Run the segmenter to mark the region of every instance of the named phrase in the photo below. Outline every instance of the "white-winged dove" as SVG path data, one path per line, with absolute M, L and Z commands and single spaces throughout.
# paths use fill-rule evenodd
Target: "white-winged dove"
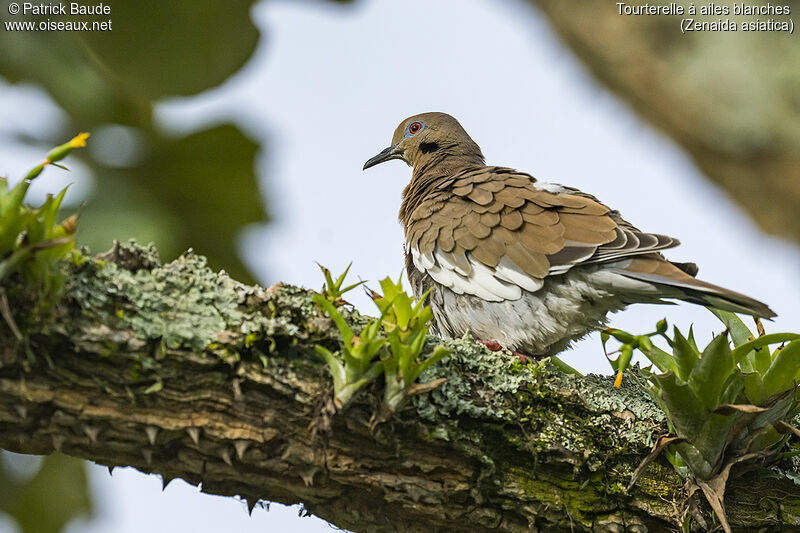
M 606 315 L 634 303 L 668 303 L 663 299 L 676 299 L 725 310 L 767 318 L 776 316 L 765 304 L 741 294 L 695 279 L 697 268 L 693 263 L 671 263 L 659 251 L 679 245 L 675 238 L 640 231 L 593 196 L 573 188 L 538 181 L 532 176 L 509 168 L 486 165 L 480 148 L 452 116 L 435 112 L 416 115 L 404 120 L 394 132 L 391 146 L 366 162 L 364 169 L 392 159 L 401 159 L 414 168 L 411 180 L 404 190 L 399 217 L 405 229 L 406 270 L 417 298 L 433 286 L 430 300 L 436 329 L 444 338 L 459 337 L 468 331 L 479 340 L 496 341 L 512 351 L 538 356 L 554 354 L 606 323 Z

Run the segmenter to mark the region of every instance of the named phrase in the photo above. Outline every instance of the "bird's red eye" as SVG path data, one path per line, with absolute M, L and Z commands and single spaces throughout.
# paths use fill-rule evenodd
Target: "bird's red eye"
M 419 122 L 413 122 L 409 127 L 409 132 L 413 134 L 417 133 L 422 128 L 422 124 Z

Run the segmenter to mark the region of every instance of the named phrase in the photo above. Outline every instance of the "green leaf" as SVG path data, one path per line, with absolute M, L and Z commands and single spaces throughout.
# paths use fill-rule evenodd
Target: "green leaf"
M 255 51 L 259 34 L 250 15 L 253 0 L 242 0 L 221 4 L 212 0 L 175 0 L 171 2 L 154 3 L 144 15 L 133 3 L 112 0 L 113 31 L 87 32 L 79 40 L 89 48 L 92 57 L 102 70 L 109 70 L 118 80 L 118 84 L 149 99 L 158 99 L 166 96 L 195 94 L 219 85 L 242 67 Z M 216 46 L 205 37 L 212 34 L 227 46 Z
M 795 387 L 797 378 L 800 371 L 800 341 L 793 341 L 777 352 L 776 356 L 763 378 L 765 393 L 767 397 Z
M 767 396 L 763 381 L 761 375 L 756 372 L 751 372 L 743 374 L 744 389 L 747 398 L 753 405 L 762 406 Z
M 746 447 L 751 451 L 758 451 L 774 444 L 775 440 L 769 436 L 769 431 L 765 437 L 763 430 L 766 427 L 771 427 L 773 423 L 779 420 L 787 418 L 796 404 L 796 401 L 792 393 L 779 398 L 765 411 L 757 414 L 750 420 L 748 425 L 745 430 L 741 431 L 731 443 L 731 447 L 742 449 Z M 759 440 L 751 442 L 753 435 L 757 435 Z
M 337 400 L 341 403 L 342 409 L 352 400 L 356 393 L 380 375 L 383 371 L 383 366 L 380 361 L 375 361 L 360 378 L 344 384 L 344 386 L 334 394 Z
M 390 370 L 395 374 L 398 370 L 403 350 L 403 346 L 396 331 L 392 331 L 387 336 L 389 347 L 389 351 L 383 359 L 384 361 L 384 365 L 387 369 L 387 374 Z
M 412 315 L 411 298 L 405 294 L 400 294 L 395 298 L 393 300 L 393 308 L 395 312 L 396 322 L 397 326 L 404 330 L 408 328 Z
M 42 210 L 44 216 L 43 220 L 46 231 L 45 238 L 53 238 L 52 232 L 56 227 L 56 219 L 59 210 L 69 186 L 66 186 L 56 197 L 49 197 Z
M 687 340 L 690 345 L 694 350 L 697 353 L 699 353 L 699 349 L 697 345 L 693 331 L 693 325 L 691 325 L 689 329 L 689 334 L 688 332 Z
M 433 289 L 434 288 L 430 288 L 423 294 L 421 296 L 418 300 L 416 305 L 414 309 L 415 314 L 419 312 L 419 310 L 425 306 L 425 302 Z
M 762 375 L 766 373 L 774 358 L 773 354 L 770 354 L 769 346 L 763 346 L 752 351 L 746 356 L 744 360 L 748 360 L 755 371 L 759 372 Z
M 607 328 L 606 332 L 612 336 L 617 340 L 622 343 L 627 344 L 631 344 L 635 342 L 635 336 L 623 330 L 612 328 Z
M 772 344 L 775 344 L 792 341 L 800 339 L 800 334 L 788 333 L 777 333 L 764 335 L 737 347 L 733 351 L 734 362 L 738 364 L 749 352 L 755 349 Z
M 709 462 L 705 455 L 695 446 L 688 442 L 682 442 L 674 446 L 677 452 L 684 463 L 696 478 L 703 479 L 708 479 L 711 475 L 715 463 Z
M 677 373 L 677 364 L 675 358 L 670 354 L 661 349 L 655 345 L 648 338 L 646 342 L 640 341 L 639 348 L 650 361 L 663 373 L 670 371 Z
M 0 510 L 11 516 L 25 533 L 59 533 L 64 530 L 67 524 L 77 516 L 91 516 L 92 505 L 84 461 L 57 453 L 43 457 L 41 467 L 31 480 L 22 482 L 11 477 L 0 466 Z
M 737 368 L 729 377 L 723 385 L 721 394 L 719 400 L 719 404 L 737 403 L 737 398 L 744 387 L 744 380 L 742 375 Z
M 375 361 L 372 364 L 361 377 L 350 382 L 345 383 L 341 389 L 335 392 L 335 396 L 341 403 L 343 409 L 359 390 L 376 378 L 383 372 L 383 367 L 380 361 Z
M 4 195 L 4 199 L 2 212 L 0 212 L 0 216 L 6 216 L 18 212 L 21 207 L 31 182 L 30 180 L 24 179 L 12 188 L 8 195 Z
M 557 356 L 550 356 L 550 362 L 558 369 L 562 372 L 566 374 L 574 375 L 579 376 L 583 376 L 582 373 L 565 362 Z
M 437 345 L 434 349 L 433 354 L 420 364 L 414 372 L 412 382 L 416 380 L 422 372 L 448 355 L 452 352 L 441 345 Z
M 781 434 L 770 424 L 761 427 L 750 437 L 748 451 L 758 451 L 772 449 L 784 443 L 790 436 Z
M 315 348 L 316 352 L 322 356 L 328 365 L 330 373 L 334 382 L 334 390 L 336 391 L 340 390 L 346 380 L 344 367 L 339 359 L 335 357 L 333 353 L 320 345 L 316 345 Z
M 143 162 L 134 167 L 115 169 L 102 168 L 96 172 L 103 178 L 97 181 L 95 195 L 82 214 L 82 229 L 78 240 L 96 250 L 105 250 L 111 245 L 112 239 L 123 241 L 134 237 L 140 242 L 155 241 L 164 257 L 180 254 L 190 247 L 208 258 L 210 268 L 224 269 L 237 281 L 252 282 L 252 277 L 240 259 L 237 238 L 240 231 L 248 225 L 265 221 L 262 197 L 256 182 L 255 169 L 259 146 L 234 125 L 221 125 L 177 139 L 143 129 L 141 133 L 148 140 Z
M 755 336 L 744 323 L 739 316 L 731 312 L 709 307 L 708 310 L 720 319 L 729 331 L 735 348 L 750 341 Z
M 712 308 L 707 308 L 723 322 L 730 332 L 735 347 L 748 343 L 756 337 L 738 316 L 733 313 Z M 749 372 L 756 371 L 764 375 L 772 360 L 767 346 L 762 347 L 749 352 L 738 362 L 744 372 Z
M 778 420 L 786 418 L 791 411 L 796 401 L 794 394 L 787 394 L 784 396 L 779 396 L 775 402 L 764 412 L 757 414 L 749 424 L 749 428 L 757 428 L 769 425 Z
M 609 341 L 610 336 L 608 332 L 604 330 L 603 329 L 600 333 L 601 344 L 602 344 L 604 354 L 608 355 L 607 345 L 608 339 Z
M 352 330 L 345 320 L 332 303 L 319 294 L 315 294 L 311 297 L 313 302 L 330 316 L 342 336 L 345 346 L 349 346 L 354 335 Z
M 674 327 L 673 348 L 674 357 L 677 370 L 676 375 L 683 380 L 687 382 L 695 367 L 699 358 L 699 353 L 683 336 L 676 326 Z
M 426 327 L 414 334 L 414 336 L 410 339 L 409 346 L 413 357 L 417 357 L 421 352 L 427 337 L 428 332 Z
M 689 385 L 679 380 L 674 373 L 668 372 L 667 374 L 653 375 L 652 379 L 658 390 L 658 395 L 667 411 L 667 415 L 675 428 L 678 436 L 691 440 L 695 439 L 700 433 L 704 420 L 708 415 L 708 411 L 703 408 L 703 404 Z
M 682 456 L 678 454 L 678 452 L 674 445 L 670 445 L 665 448 L 663 453 L 675 470 L 684 478 L 688 477 L 691 473 L 688 466 Z
M 341 286 L 352 265 L 352 260 L 348 265 L 344 271 L 337 279 L 334 285 L 336 289 L 339 289 Z M 328 276 L 330 276 L 329 273 Z
M 692 444 L 700 453 L 708 464 L 713 466 L 719 463 L 728 443 L 731 432 L 741 415 L 738 413 L 725 415 L 712 413 L 705 417 L 700 433 L 692 440 Z M 700 470 L 705 470 L 708 465 L 695 462 L 691 467 Z
M 731 351 L 728 342 L 727 334 L 720 334 L 711 341 L 704 351 L 689 378 L 688 382 L 707 409 L 712 410 L 718 405 L 722 387 L 734 370 L 734 365 Z

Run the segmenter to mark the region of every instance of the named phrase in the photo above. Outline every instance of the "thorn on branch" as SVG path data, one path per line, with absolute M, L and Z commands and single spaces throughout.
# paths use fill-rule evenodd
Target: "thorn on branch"
M 93 446 L 97 441 L 100 430 L 100 428 L 96 426 L 92 426 L 87 424 L 83 424 L 82 428 L 84 432 L 90 440 L 90 442 Z
M 154 426 L 148 426 L 145 428 L 145 432 L 149 441 L 151 445 L 154 445 L 157 436 L 159 431 L 159 428 Z
M 246 440 L 241 439 L 234 442 L 235 451 L 236 449 L 237 458 L 241 461 L 246 451 L 250 447 L 250 442 Z
M 186 428 L 186 431 L 189 436 L 194 444 L 197 446 L 199 445 L 200 429 L 201 428 L 195 427 L 188 427 L 190 428 Z

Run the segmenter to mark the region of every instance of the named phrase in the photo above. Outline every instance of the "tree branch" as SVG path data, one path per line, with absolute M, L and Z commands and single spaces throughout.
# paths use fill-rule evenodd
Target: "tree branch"
M 6 324 L 0 325 L 0 447 L 20 453 L 47 454 L 57 451 L 111 466 L 129 466 L 162 476 L 165 484 L 177 476 L 202 487 L 203 492 L 245 498 L 251 506 L 260 500 L 303 504 L 311 512 L 337 525 L 357 531 L 529 531 L 536 528 L 552 530 L 657 531 L 678 527 L 684 507 L 683 482 L 665 462 L 650 465 L 630 494 L 623 487 L 658 435 L 665 432 L 662 414 L 633 382 L 616 391 L 607 377 L 569 377 L 548 366 L 522 365 L 509 353 L 492 353 L 466 338 L 446 343 L 455 352 L 426 373 L 426 381 L 446 376 L 446 384 L 415 399 L 411 406 L 372 432 L 368 429 L 382 383 L 366 388 L 348 411 L 333 416 L 331 432 L 314 437 L 309 429 L 329 393 L 329 376 L 312 348 L 315 343 L 338 347 L 336 328 L 312 306 L 309 291 L 289 286 L 248 287 L 207 269 L 203 258 L 190 254 L 161 266 L 153 249 L 119 244 L 102 258 L 67 267 L 66 295 L 47 321 L 31 313 L 31 304 L 19 299 L 10 302 L 24 341 L 18 341 Z M 800 523 L 800 490 L 790 476 L 775 468 L 770 479 L 750 473 L 733 482 L 725 499 L 731 524 L 741 529 L 786 527 Z M 345 314 L 356 327 L 365 323 L 355 311 Z

